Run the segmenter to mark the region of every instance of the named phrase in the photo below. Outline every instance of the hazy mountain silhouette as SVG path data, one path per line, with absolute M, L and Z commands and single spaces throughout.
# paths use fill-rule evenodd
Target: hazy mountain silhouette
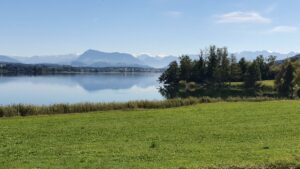
M 82 66 L 101 67 L 148 67 L 148 66 L 143 64 L 140 60 L 136 58 L 132 55 L 124 53 L 109 53 L 93 50 L 89 50 L 80 55 L 79 58 L 72 62 L 73 67 L 74 66 Z
M 8 56 L 0 55 L 0 62 L 18 63 L 33 64 L 47 64 L 70 65 L 79 67 L 83 66 L 96 67 L 140 67 L 145 68 L 149 67 L 158 68 L 164 68 L 168 66 L 170 62 L 177 60 L 177 62 L 179 57 L 175 56 L 169 56 L 163 57 L 146 55 L 142 55 L 135 57 L 131 54 L 114 52 L 114 53 L 103 52 L 95 50 L 88 50 L 81 55 L 70 54 L 66 55 L 40 56 L 24 57 L 12 57 Z M 286 54 L 264 50 L 260 51 L 245 51 L 234 53 L 237 57 L 237 59 L 244 57 L 248 60 L 254 60 L 257 56 L 262 55 L 266 57 L 272 55 L 277 56 L 278 61 L 286 59 L 294 56 L 300 53 L 292 52 Z M 200 57 L 197 55 L 188 55 L 193 59 L 197 59 Z
M 248 60 L 252 60 L 256 58 L 257 56 L 262 55 L 265 57 L 267 57 L 271 55 L 276 56 L 278 60 L 280 60 L 295 56 L 297 54 L 299 54 L 295 52 L 283 53 L 269 51 L 263 50 L 261 51 L 244 51 L 236 53 L 234 53 L 237 57 L 239 59 L 243 57 L 244 57 Z
M 11 57 L 7 56 L 0 55 L 0 62 L 14 63 L 18 63 L 19 61 Z
M 55 55 L 41 56 L 23 57 L 14 57 L 14 59 L 16 59 L 22 63 L 27 64 L 53 64 L 66 65 L 70 65 L 72 61 L 73 61 L 78 58 L 78 55 L 74 54 L 68 54 L 66 55 Z
M 144 63 L 143 64 L 156 68 L 162 68 L 166 67 L 173 61 L 179 60 L 178 59 L 178 57 L 174 56 L 167 56 L 163 57 L 155 56 L 154 57 L 144 54 L 143 55 L 139 55 L 137 58 L 141 61 Z

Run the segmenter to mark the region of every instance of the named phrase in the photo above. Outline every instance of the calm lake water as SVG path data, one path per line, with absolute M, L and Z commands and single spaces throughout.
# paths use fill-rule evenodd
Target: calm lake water
M 16 104 L 21 103 L 25 104 L 44 105 L 59 103 L 68 103 L 91 102 L 121 102 L 137 100 L 160 100 L 164 99 L 158 90 L 159 85 L 157 80 L 160 74 L 156 73 L 102 73 L 104 74 L 82 75 L 58 75 L 36 76 L 11 76 L 13 77 L 0 76 L 0 105 Z

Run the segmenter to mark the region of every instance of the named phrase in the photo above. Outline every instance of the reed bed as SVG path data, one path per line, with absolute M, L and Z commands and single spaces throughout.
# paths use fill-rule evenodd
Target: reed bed
M 160 109 L 187 106 L 202 103 L 208 103 L 224 101 L 230 102 L 247 101 L 264 101 L 277 100 L 280 98 L 264 97 L 250 97 L 252 98 L 244 97 L 246 98 L 240 97 L 230 97 L 225 99 L 219 98 L 215 98 L 205 97 L 197 98 L 191 97 L 189 98 L 178 98 L 159 101 L 133 101 L 121 103 L 116 102 L 110 103 L 89 103 L 67 104 L 55 104 L 47 106 L 41 106 L 31 105 L 19 104 L 4 106 L 0 106 L 0 117 L 26 116 L 39 115 L 61 114 L 78 113 L 85 113 L 99 111 L 122 110 L 147 109 Z

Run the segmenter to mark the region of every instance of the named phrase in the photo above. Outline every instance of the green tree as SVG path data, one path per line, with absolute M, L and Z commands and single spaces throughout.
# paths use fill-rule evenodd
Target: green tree
M 275 65 L 276 61 L 276 59 L 277 57 L 273 55 L 269 55 L 271 56 L 268 56 L 267 61 L 269 65 Z
M 230 82 L 235 81 L 239 81 L 241 78 L 241 73 L 239 65 L 237 62 L 236 56 L 233 53 L 230 57 Z
M 209 80 L 214 82 L 216 78 L 215 77 L 217 72 L 218 66 L 218 58 L 216 50 L 216 46 L 210 46 L 208 54 L 208 56 L 207 61 L 208 59 L 207 68 L 207 77 Z
M 159 82 L 164 84 L 165 85 L 170 85 L 174 86 L 175 85 L 177 86 L 179 82 L 180 79 L 179 78 L 180 74 L 179 76 L 179 69 L 178 65 L 176 61 L 174 61 L 170 63 L 168 67 L 162 74 L 159 78 Z
M 184 55 L 179 58 L 180 60 L 180 80 L 184 80 L 189 82 L 190 81 L 192 80 L 192 73 L 193 65 L 192 61 L 189 56 L 185 55 Z
M 267 62 L 267 69 L 268 73 L 267 77 L 268 75 L 267 79 L 273 79 L 271 80 L 275 79 L 276 73 L 275 69 L 276 65 L 275 67 L 276 63 L 276 58 L 278 57 L 271 55 L 269 57 L 268 55 Z
M 256 60 L 255 60 L 259 67 L 261 74 L 261 79 L 263 80 L 267 80 L 268 78 L 269 71 L 267 63 L 265 61 L 265 57 L 264 59 L 263 55 L 261 55 L 257 57 Z
M 231 80 L 230 77 L 230 61 L 228 57 L 228 52 L 227 48 L 222 48 L 221 51 L 221 58 L 220 73 L 221 77 L 220 78 L 221 81 L 224 85 L 224 82 L 227 82 Z
M 284 97 L 288 97 L 290 98 L 294 97 L 294 91 L 296 84 L 295 82 L 296 78 L 295 69 L 293 65 L 289 60 L 288 62 L 283 65 L 282 66 L 280 71 L 277 76 L 275 81 L 275 85 L 279 95 Z
M 257 81 L 261 80 L 261 75 L 258 63 L 255 61 L 253 61 L 251 65 L 248 68 L 246 72 L 246 74 L 244 80 L 244 85 L 246 89 L 256 89 L 257 87 Z
M 202 54 L 201 54 L 199 58 L 199 60 L 195 60 L 193 64 L 192 78 L 192 82 L 193 81 L 197 83 L 204 83 L 204 82 L 206 78 L 205 71 L 206 67 L 205 63 L 206 64 Z
M 243 58 L 245 57 L 241 58 L 238 64 L 239 64 L 239 68 L 241 72 L 240 71 L 241 75 L 241 79 L 239 80 L 245 80 L 245 78 L 248 68 L 248 64 L 245 58 Z

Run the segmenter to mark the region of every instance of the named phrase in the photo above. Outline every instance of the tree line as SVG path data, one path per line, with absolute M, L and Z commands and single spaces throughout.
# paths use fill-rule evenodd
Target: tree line
M 150 68 L 132 67 L 76 67 L 67 65 L 45 64 L 33 64 L 11 63 L 5 63 L 0 62 L 0 75 L 38 75 L 59 74 L 65 74 L 86 73 L 91 73 L 112 72 L 119 72 L 123 73 L 130 72 L 161 72 L 161 70 L 159 69 Z
M 263 88 L 260 81 L 265 80 L 275 80 L 275 85 L 278 95 L 284 97 L 292 97 L 296 96 L 298 90 L 297 81 L 299 82 L 296 72 L 296 67 L 295 62 L 287 61 L 283 64 L 276 63 L 276 56 L 271 56 L 265 57 L 261 55 L 252 61 L 248 61 L 244 58 L 240 58 L 239 62 L 234 54 L 229 55 L 227 47 L 219 48 L 215 46 L 210 46 L 209 48 L 200 52 L 199 59 L 193 60 L 187 55 L 184 55 L 179 58 L 179 62 L 175 61 L 171 62 L 168 67 L 160 77 L 159 82 L 163 84 L 164 88 L 177 88 L 181 82 L 194 82 L 201 87 L 207 89 L 211 89 L 226 88 L 230 87 L 232 82 L 243 82 L 243 86 L 242 90 L 244 90 L 254 94 Z

